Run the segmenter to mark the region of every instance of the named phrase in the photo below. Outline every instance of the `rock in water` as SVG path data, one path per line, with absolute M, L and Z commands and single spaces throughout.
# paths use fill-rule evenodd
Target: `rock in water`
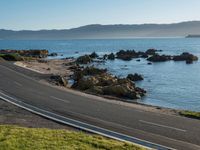
M 151 56 L 148 58 L 147 59 L 148 61 L 155 62 L 162 62 L 166 61 L 171 60 L 171 56 L 166 55 L 162 55 L 156 54 L 152 56 Z
M 142 75 L 140 75 L 136 73 L 134 74 L 128 74 L 127 79 L 130 79 L 132 81 L 139 81 L 143 80 L 143 79 Z
M 109 60 L 114 60 L 115 58 L 115 57 L 114 53 L 109 54 L 107 57 Z
M 98 56 L 99 55 L 95 52 L 94 52 L 88 56 L 90 56 L 90 58 L 97 58 Z
M 76 63 L 81 64 L 87 64 L 92 62 L 92 58 L 88 55 L 83 55 L 85 56 L 81 56 L 77 58 Z

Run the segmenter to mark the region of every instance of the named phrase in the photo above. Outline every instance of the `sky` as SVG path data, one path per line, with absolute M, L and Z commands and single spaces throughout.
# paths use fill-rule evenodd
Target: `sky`
M 185 21 L 200 20 L 200 0 L 0 0 L 0 29 L 27 30 L 54 29 L 67 29 L 81 26 L 91 24 L 132 24 L 155 23 L 173 23 Z

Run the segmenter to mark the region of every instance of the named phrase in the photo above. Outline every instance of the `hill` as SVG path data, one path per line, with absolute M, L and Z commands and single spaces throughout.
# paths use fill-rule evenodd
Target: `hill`
M 76 39 L 95 39 L 116 38 L 124 38 L 145 37 L 186 37 L 187 35 L 200 34 L 200 21 L 188 21 L 190 22 L 185 22 L 169 24 L 145 24 L 123 25 L 124 24 L 116 25 L 103 25 L 97 24 L 84 26 L 76 28 L 59 30 L 37 30 L 39 31 L 24 30 L 18 31 L 0 29 L 0 39 L 11 39 L 22 40 L 26 39 L 31 40 L 37 40 L 35 39 L 42 40 L 55 40 Z

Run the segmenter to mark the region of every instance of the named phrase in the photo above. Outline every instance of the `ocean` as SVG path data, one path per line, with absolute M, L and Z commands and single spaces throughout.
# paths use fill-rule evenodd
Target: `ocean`
M 115 59 L 117 60 L 111 61 L 107 61 L 98 65 L 103 68 L 108 68 L 109 72 L 121 77 L 126 77 L 130 73 L 138 73 L 144 75 L 144 80 L 136 83 L 140 87 L 141 87 L 148 91 L 146 96 L 140 100 L 137 101 L 140 103 L 178 109 L 182 109 L 196 111 L 200 111 L 200 60 L 189 65 L 184 62 L 176 62 L 172 61 L 164 62 L 153 63 L 152 65 L 147 65 L 147 61 L 143 59 L 139 62 L 134 59 L 130 61 L 124 61 Z M 53 40 L 49 41 L 43 40 L 38 41 L 36 40 L 0 40 L 0 49 L 47 49 L 50 53 L 55 52 L 60 55 L 56 58 L 69 57 L 77 57 L 81 55 L 91 53 L 95 51 L 100 55 L 107 53 L 116 52 L 122 49 L 133 49 L 137 51 L 145 51 L 150 48 L 154 48 L 159 50 L 163 50 L 160 54 L 168 54 L 173 55 L 180 54 L 183 52 L 189 52 L 196 55 L 200 58 L 200 38 L 139 38 L 135 39 L 116 39 L 82 40 L 58 40 L 60 41 Z

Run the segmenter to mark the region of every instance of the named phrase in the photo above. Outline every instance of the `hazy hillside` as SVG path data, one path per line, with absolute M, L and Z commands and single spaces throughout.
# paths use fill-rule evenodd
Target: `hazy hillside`
M 77 28 L 61 30 L 50 30 L 30 31 L 26 30 L 20 31 L 4 30 L 0 30 L 0 39 L 42 39 L 46 40 L 51 39 L 84 39 L 105 38 L 123 38 L 144 37 L 184 37 L 190 34 L 200 34 L 200 21 L 189 21 L 191 22 L 186 22 L 171 24 L 152 24 L 130 25 L 90 25 L 84 26 Z

